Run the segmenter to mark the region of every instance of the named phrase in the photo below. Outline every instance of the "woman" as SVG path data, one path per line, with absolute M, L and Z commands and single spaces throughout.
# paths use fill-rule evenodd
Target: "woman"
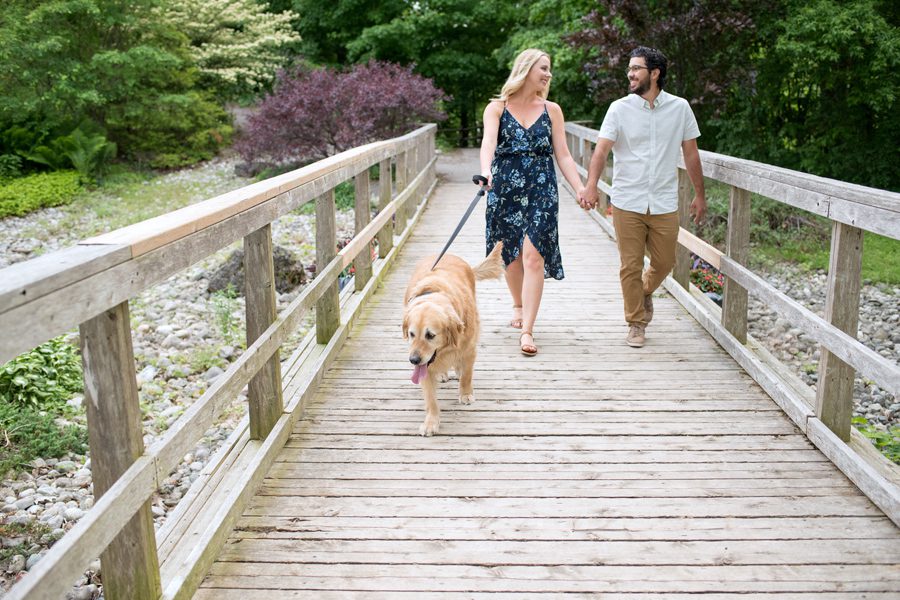
M 547 101 L 551 72 L 550 56 L 538 49 L 527 49 L 517 56 L 510 74 L 499 95 L 489 103 L 484 112 L 484 134 L 480 155 L 482 175 L 487 178 L 489 190 L 486 213 L 486 245 L 489 250 L 502 240 L 507 283 L 512 297 L 513 315 L 510 326 L 522 329 L 519 339 L 520 349 L 527 357 L 537 354 L 533 332 L 546 276 L 561 280 L 564 276 L 558 242 L 558 190 L 552 158 L 554 154 L 561 172 L 579 195 L 584 188 L 566 144 L 563 113 L 557 104 Z

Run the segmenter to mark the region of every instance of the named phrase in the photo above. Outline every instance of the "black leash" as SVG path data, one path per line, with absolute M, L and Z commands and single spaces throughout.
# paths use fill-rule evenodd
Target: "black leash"
M 486 193 L 486 187 L 488 182 L 486 178 L 480 175 L 474 175 L 472 179 L 473 183 L 479 184 L 481 187 L 471 202 L 457 226 L 451 235 L 448 241 L 432 266 L 431 270 L 433 270 L 444 255 L 464 225 L 480 199 Z

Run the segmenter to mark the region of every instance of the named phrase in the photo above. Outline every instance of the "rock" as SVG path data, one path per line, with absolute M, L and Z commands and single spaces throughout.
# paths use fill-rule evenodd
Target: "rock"
M 31 570 L 37 562 L 44 556 L 40 553 L 30 554 L 25 564 L 25 570 Z
M 304 268 L 293 252 L 280 246 L 274 246 L 273 250 L 276 290 L 280 293 L 287 293 L 306 282 L 306 274 Z M 244 283 L 243 250 L 239 249 L 230 256 L 225 263 L 208 277 L 207 291 L 213 293 L 227 289 L 230 285 L 237 295 L 244 295 Z
M 224 372 L 220 367 L 214 366 L 208 369 L 203 375 L 203 379 L 210 382 L 221 376 Z
M 55 465 L 55 469 L 63 473 L 67 473 L 76 470 L 78 467 L 78 465 L 72 461 L 69 460 L 65 461 L 60 461 Z
M 11 558 L 6 570 L 11 573 L 18 573 L 26 569 L 26 558 L 22 555 L 15 555 L 11 557 Z
M 73 508 L 68 508 L 64 511 L 63 516 L 66 520 L 71 521 L 76 521 L 80 519 L 85 515 L 84 511 L 79 508 Z

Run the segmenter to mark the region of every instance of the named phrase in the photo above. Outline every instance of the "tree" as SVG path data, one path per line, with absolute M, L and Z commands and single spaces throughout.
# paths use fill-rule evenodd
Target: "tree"
M 229 100 L 244 98 L 263 91 L 274 81 L 277 70 L 290 60 L 287 50 L 299 42 L 299 36 L 291 27 L 291 20 L 298 18 L 296 14 L 286 11 L 275 14 L 267 11 L 265 5 L 253 0 L 181 0 L 158 7 L 155 14 L 164 22 L 186 35 L 190 42 L 190 57 L 199 70 L 199 86 L 214 91 L 218 98 Z
M 702 129 L 706 130 L 712 117 L 720 114 L 726 103 L 729 89 L 742 86 L 751 78 L 748 57 L 761 50 L 760 24 L 779 17 L 779 4 L 777 0 L 722 1 L 718 0 L 609 0 L 604 3 L 606 10 L 594 10 L 585 17 L 585 28 L 568 38 L 574 47 L 587 53 L 589 58 L 584 67 L 590 79 L 594 96 L 599 106 L 603 108 L 627 92 L 625 69 L 632 49 L 640 45 L 655 47 L 661 50 L 669 60 L 666 90 L 687 99 L 692 105 Z M 706 143 L 715 136 L 705 135 L 702 139 Z
M 270 0 L 270 10 L 278 12 L 290 10 L 297 16 L 292 24 L 302 38 L 297 51 L 307 60 L 317 64 L 343 67 L 349 63 L 347 46 L 367 28 L 376 25 L 387 23 L 402 14 L 408 3 L 394 0 L 333 0 L 329 3 L 318 0 Z
M 451 126 L 458 126 L 465 132 L 459 144 L 478 143 L 478 137 L 466 131 L 480 120 L 478 109 L 491 96 L 498 92 L 508 72 L 507 66 L 501 67 L 492 55 L 509 37 L 524 13 L 520 4 L 498 0 L 427 0 L 408 4 L 403 14 L 386 23 L 369 27 L 348 44 L 348 53 L 352 60 L 372 58 L 403 64 L 414 64 L 417 72 L 431 79 L 452 97 L 447 105 Z
M 224 111 L 192 89 L 196 77 L 187 54 L 186 38 L 168 25 L 149 18 L 158 0 L 45 0 L 37 5 L 15 1 L 10 8 L 15 18 L 4 19 L 0 28 L 0 132 L 22 129 L 34 131 L 36 141 L 70 134 L 85 118 L 101 125 L 124 154 L 154 162 L 157 156 L 167 155 L 164 167 L 208 157 L 229 137 L 230 129 Z
M 397 136 L 408 131 L 422 120 L 440 120 L 445 116 L 435 107 L 444 95 L 430 81 L 412 72 L 411 68 L 388 63 L 371 61 L 345 71 L 329 68 L 310 69 L 302 67 L 280 75 L 274 91 L 260 103 L 258 112 L 249 119 L 244 134 L 235 146 L 246 161 L 269 160 L 279 162 L 296 162 L 311 161 L 370 142 Z
M 575 47 L 565 39 L 582 28 L 584 15 L 589 13 L 591 7 L 595 4 L 594 0 L 536 0 L 524 9 L 524 17 L 505 43 L 493 53 L 499 67 L 508 73 L 517 54 L 526 48 L 540 48 L 551 56 L 553 77 L 550 89 L 550 99 L 559 103 L 563 109 L 567 120 L 586 119 L 595 115 L 597 107 L 589 91 L 589 80 L 583 66 L 594 52 L 590 49 Z
M 900 189 L 900 153 L 897 142 L 900 136 L 900 32 L 896 25 L 896 7 L 871 0 L 840 1 L 816 0 L 812 2 L 792 2 L 786 18 L 777 23 L 770 49 L 758 55 L 753 64 L 756 75 L 754 85 L 734 95 L 729 115 L 723 116 L 721 130 L 733 132 L 721 140 L 722 151 L 846 181 L 895 190 Z

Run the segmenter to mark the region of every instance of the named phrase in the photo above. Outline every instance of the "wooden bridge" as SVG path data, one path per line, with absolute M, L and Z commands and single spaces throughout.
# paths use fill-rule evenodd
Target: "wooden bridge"
M 843 332 L 856 330 L 862 229 L 900 237 L 900 196 L 703 152 L 705 174 L 732 186 L 728 252 L 721 253 L 683 230 L 679 266 L 657 298 L 646 347 L 625 347 L 616 248 L 603 213 L 586 213 L 561 189 L 560 233 L 566 280 L 548 282 L 535 334 L 540 353 L 532 359 L 520 355 L 504 283 L 480 283 L 478 300 L 483 322 L 473 405 L 455 405 L 455 381 L 440 387 L 441 435 L 427 439 L 416 435 L 423 411 L 420 389 L 412 384 L 400 327 L 403 289 L 417 259 L 439 250 L 474 191 L 475 151 L 435 155 L 432 125 L 404 137 L 363 147 L 272 179 L 0 272 L 0 362 L 76 325 L 80 327 L 97 504 L 7 596 L 58 599 L 101 549 L 105 598 L 275 599 L 484 597 L 725 598 L 900 598 L 900 474 L 849 425 L 853 374 L 857 371 L 895 395 L 900 391 L 900 368 Z M 143 449 L 128 316 L 128 298 L 241 237 L 248 249 L 247 350 L 156 444 Z M 820 213 L 834 221 L 831 277 L 825 318 L 812 314 L 747 269 L 750 191 Z M 270 222 L 303 203 L 316 200 L 319 275 L 282 314 L 275 315 Z M 246 384 L 250 384 L 248 417 L 210 462 L 165 525 L 154 533 L 148 505 L 152 493 Z M 747 335 L 747 291 L 760 296 L 823 345 L 818 398 Z M 357 237 L 338 254 L 335 249 L 334 186 L 352 177 L 356 181 Z M 687 284 L 688 247 L 728 276 L 723 310 Z M 473 263 L 483 257 L 483 218 L 475 214 L 452 249 Z M 314 305 L 318 330 L 282 362 L 277 348 Z M 595 131 L 571 124 L 566 130 L 576 161 L 586 165 Z M 356 283 L 339 293 L 336 276 L 355 259 Z M 378 259 L 369 261 L 370 240 L 378 239 Z M 374 190 L 369 167 L 381 165 Z

